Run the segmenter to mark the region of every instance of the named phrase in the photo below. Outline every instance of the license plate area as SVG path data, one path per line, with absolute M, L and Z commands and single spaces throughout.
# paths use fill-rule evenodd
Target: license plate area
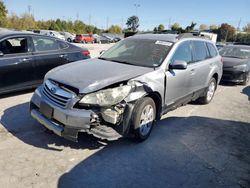
M 40 106 L 40 110 L 39 110 L 43 115 L 49 119 L 52 119 L 53 115 L 53 111 L 54 111 L 52 107 L 50 107 L 47 103 L 43 102 L 41 102 Z

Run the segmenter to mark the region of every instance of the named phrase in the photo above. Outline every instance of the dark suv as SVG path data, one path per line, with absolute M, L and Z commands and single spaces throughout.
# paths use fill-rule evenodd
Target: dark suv
M 160 34 L 144 34 L 127 38 L 119 42 L 105 52 L 98 59 L 89 59 L 84 63 L 78 62 L 74 63 L 69 66 L 62 66 L 54 69 L 46 75 L 43 85 L 36 90 L 31 101 L 31 115 L 46 127 L 58 135 L 71 140 L 77 140 L 78 132 L 83 131 L 103 139 L 113 140 L 124 136 L 131 135 L 141 141 L 146 139 L 149 135 L 152 129 L 155 120 L 159 120 L 161 116 L 171 110 L 188 103 L 188 102 L 197 100 L 203 104 L 209 103 L 213 98 L 217 85 L 220 81 L 222 74 L 222 60 L 215 46 L 211 41 L 186 35 Z

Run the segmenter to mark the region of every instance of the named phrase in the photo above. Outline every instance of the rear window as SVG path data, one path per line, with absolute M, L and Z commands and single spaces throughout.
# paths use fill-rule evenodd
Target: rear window
M 210 57 L 214 57 L 217 56 L 217 51 L 214 46 L 213 44 L 209 43 L 207 43 L 207 45 L 210 55 Z
M 206 47 L 204 42 L 202 41 L 193 41 L 194 58 L 194 61 L 201 61 L 207 58 L 208 56 Z

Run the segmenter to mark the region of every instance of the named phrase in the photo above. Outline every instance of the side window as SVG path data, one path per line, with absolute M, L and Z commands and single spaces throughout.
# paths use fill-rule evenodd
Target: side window
M 57 41 L 59 45 L 60 49 L 65 49 L 69 47 L 69 46 L 66 42 L 58 41 Z
M 13 38 L 10 38 L 0 42 L 0 51 L 4 54 L 13 54 L 22 53 L 26 53 L 30 50 L 28 46 L 28 38 L 24 37 L 17 37 Z
M 216 49 L 215 48 L 213 44 L 209 43 L 207 43 L 207 45 L 210 55 L 210 57 L 214 57 L 218 54 Z
M 190 42 L 183 42 L 176 50 L 170 61 L 170 63 L 174 63 L 177 60 L 186 61 L 187 63 L 191 63 L 193 61 L 192 57 L 192 53 L 191 46 Z
M 34 45 L 36 51 L 39 52 L 48 51 L 59 50 L 59 45 L 56 40 L 48 38 L 42 37 L 33 37 L 33 41 Z
M 207 58 L 208 56 L 206 47 L 204 42 L 202 41 L 193 41 L 194 58 L 194 61 L 201 61 Z

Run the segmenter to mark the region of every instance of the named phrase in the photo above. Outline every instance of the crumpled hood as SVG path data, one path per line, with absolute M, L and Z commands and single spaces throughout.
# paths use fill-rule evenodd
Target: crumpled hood
M 223 57 L 223 67 L 227 68 L 239 65 L 246 64 L 247 64 L 248 61 L 250 61 L 249 59 L 231 58 L 229 57 Z
M 46 74 L 45 79 L 51 79 L 70 86 L 74 87 L 78 89 L 80 93 L 88 93 L 93 92 L 113 84 L 128 80 L 149 72 L 155 70 L 152 68 L 136 66 L 119 63 L 104 60 L 96 59 L 89 59 L 87 60 L 79 61 L 61 66 L 53 69 Z

